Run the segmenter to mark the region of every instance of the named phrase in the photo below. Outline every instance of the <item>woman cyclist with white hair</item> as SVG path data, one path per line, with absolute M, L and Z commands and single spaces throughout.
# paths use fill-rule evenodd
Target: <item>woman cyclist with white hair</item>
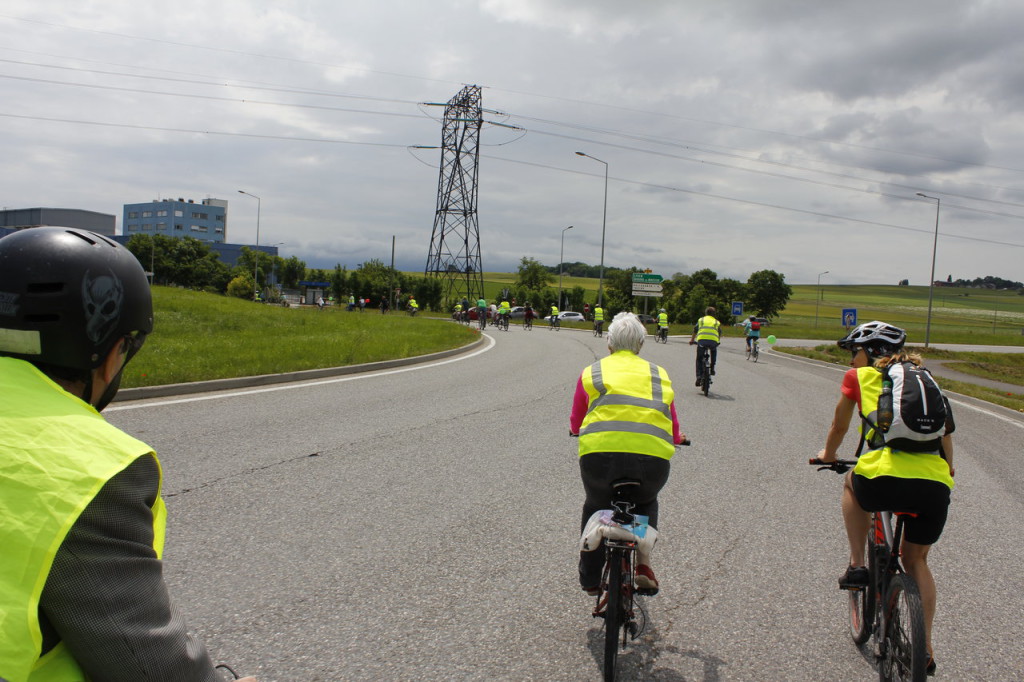
M 640 484 L 630 500 L 635 504 L 634 513 L 648 516 L 650 527 L 658 526 L 658 493 L 668 480 L 669 462 L 676 449 L 686 438 L 679 428 L 671 382 L 665 369 L 638 357 L 647 331 L 634 313 L 622 312 L 615 316 L 608 330 L 608 356 L 584 369 L 577 383 L 570 419 L 570 432 L 579 436 L 579 462 L 585 497 L 582 514 L 581 531 L 593 513 L 610 507 L 613 493 L 612 483 L 623 478 L 636 479 Z M 588 594 L 597 595 L 604 552 L 581 552 L 579 567 L 580 585 Z M 651 595 L 657 592 L 659 585 L 650 565 L 640 564 L 636 567 L 636 587 Z

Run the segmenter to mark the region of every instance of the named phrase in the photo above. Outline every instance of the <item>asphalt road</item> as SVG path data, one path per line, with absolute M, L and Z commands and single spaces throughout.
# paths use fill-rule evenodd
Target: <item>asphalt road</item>
M 166 572 L 174 600 L 217 659 L 264 682 L 320 680 L 599 680 L 602 629 L 575 580 L 575 558 L 581 498 L 575 443 L 567 437 L 570 401 L 580 369 L 606 353 L 604 341 L 576 331 L 551 332 L 539 324 L 531 333 L 515 326 L 475 353 L 429 365 L 296 384 L 123 403 L 107 408 L 107 419 L 153 445 L 162 456 L 169 513 Z M 840 369 L 767 351 L 756 365 L 743 359 L 741 339 L 728 339 L 720 350 L 718 375 L 707 399 L 693 387 L 693 350 L 679 336 L 662 346 L 649 338 L 641 355 L 664 366 L 674 378 L 681 424 L 694 444 L 675 457 L 669 483 L 661 494 L 661 537 L 653 562 L 663 588 L 648 604 L 647 633 L 621 656 L 625 680 L 868 680 L 876 676 L 867 653 L 856 648 L 847 636 L 845 598 L 834 583 L 847 557 L 839 509 L 840 477 L 805 465 L 821 446 L 839 392 Z M 1024 475 L 1019 464 L 1024 418 L 1008 410 L 957 398 L 957 482 L 947 531 L 930 555 L 941 593 L 934 641 L 940 676 L 946 679 L 1024 680 L 1024 591 L 1020 589 L 1024 540 Z

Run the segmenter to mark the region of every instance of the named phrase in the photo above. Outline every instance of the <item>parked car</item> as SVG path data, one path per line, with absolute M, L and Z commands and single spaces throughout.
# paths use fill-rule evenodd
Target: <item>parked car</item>
M 469 316 L 471 321 L 476 321 L 478 317 L 478 309 L 474 306 L 469 307 Z M 491 320 L 492 316 L 489 307 L 486 311 L 487 320 Z
M 510 309 L 510 319 L 520 319 L 524 318 L 525 314 L 525 306 L 515 306 Z M 534 308 L 534 319 L 537 319 L 539 316 L 538 312 L 536 308 Z
M 564 311 L 559 313 L 558 318 L 560 322 L 584 322 L 585 319 L 582 313 L 570 311 Z M 551 321 L 552 316 L 548 315 L 544 320 Z
M 645 325 L 657 323 L 657 317 L 647 314 L 637 314 L 638 319 Z

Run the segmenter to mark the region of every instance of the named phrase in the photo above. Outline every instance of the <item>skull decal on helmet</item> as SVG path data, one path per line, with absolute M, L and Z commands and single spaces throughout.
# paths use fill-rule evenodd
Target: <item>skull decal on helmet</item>
M 104 342 L 116 326 L 121 314 L 124 292 L 122 282 L 109 269 L 107 274 L 91 277 L 90 272 L 86 272 L 82 286 L 83 305 L 86 319 L 86 332 L 89 338 L 94 344 L 99 345 Z

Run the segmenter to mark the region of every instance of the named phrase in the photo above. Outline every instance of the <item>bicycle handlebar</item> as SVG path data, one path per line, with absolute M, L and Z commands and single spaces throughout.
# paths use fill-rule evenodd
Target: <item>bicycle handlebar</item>
M 838 459 L 833 462 L 825 462 L 817 458 L 809 458 L 808 465 L 817 466 L 819 471 L 826 470 L 834 471 L 838 474 L 842 474 L 846 472 L 851 468 L 856 465 L 856 460 L 844 460 Z

